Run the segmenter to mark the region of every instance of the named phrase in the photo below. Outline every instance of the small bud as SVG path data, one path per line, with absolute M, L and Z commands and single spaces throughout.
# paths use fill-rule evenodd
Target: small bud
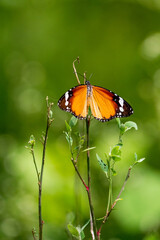
M 49 112 L 49 118 L 52 119 L 53 115 L 53 113 L 51 109 Z
M 35 143 L 35 138 L 32 134 L 30 137 L 30 139 L 28 143 L 30 147 L 34 147 Z

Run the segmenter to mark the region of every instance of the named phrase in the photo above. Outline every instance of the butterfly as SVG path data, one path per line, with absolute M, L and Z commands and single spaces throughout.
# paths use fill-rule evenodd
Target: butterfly
M 58 106 L 63 110 L 67 112 L 69 112 L 79 119 L 86 119 L 88 114 L 89 109 L 89 107 L 94 118 L 100 121 L 105 122 L 115 118 L 127 117 L 133 114 L 133 110 L 131 106 L 122 98 L 116 94 L 109 90 L 99 86 L 91 85 L 89 81 L 86 81 L 85 84 L 81 84 L 72 88 L 65 93 L 59 100 L 58 102 Z

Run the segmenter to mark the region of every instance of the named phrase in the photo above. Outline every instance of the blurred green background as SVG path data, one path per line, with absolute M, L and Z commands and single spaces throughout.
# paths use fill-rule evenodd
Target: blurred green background
M 119 201 L 102 231 L 102 239 L 119 240 L 130 240 L 134 239 L 153 240 L 160 239 L 159 231 L 160 227 L 160 122 L 160 0 L 94 0 L 90 1 L 66 0 L 0 0 L 0 106 L 1 110 L 0 127 L 0 239 L 32 240 L 31 231 L 33 227 L 38 228 L 37 205 L 37 179 L 31 155 L 25 147 L 32 133 L 36 138 L 36 144 L 35 149 L 36 157 L 39 167 L 41 161 L 42 145 L 39 140 L 46 123 L 46 96 L 55 103 L 54 108 L 54 123 L 50 130 L 46 154 L 46 162 L 44 172 L 43 199 L 44 240 L 61 240 L 69 239 L 66 232 L 66 224 L 79 208 L 79 222 L 81 226 L 86 223 L 89 217 L 89 211 L 86 193 L 80 183 L 76 180 L 79 187 L 79 201 L 77 206 L 75 193 L 75 174 L 71 163 L 69 150 L 63 132 L 65 128 L 64 120 L 70 120 L 70 114 L 61 111 L 57 106 L 57 102 L 63 93 L 77 84 L 72 67 L 73 60 L 79 55 L 81 61 L 76 70 L 82 74 L 86 70 L 88 78 L 92 73 L 90 83 L 105 87 L 120 95 L 130 103 L 134 110 L 134 115 L 127 119 L 122 119 L 135 121 L 139 126 L 139 131 L 131 130 L 124 137 L 123 159 L 116 166 L 118 173 L 114 178 L 114 196 L 115 198 L 125 178 L 128 168 L 134 162 L 134 151 L 141 157 L 146 157 L 146 161 L 134 168 L 125 190 L 122 195 L 123 201 Z M 117 143 L 118 137 L 118 130 L 115 120 L 105 123 L 93 120 L 91 126 L 91 146 L 97 146 L 91 153 L 92 192 L 96 217 L 98 218 L 104 215 L 107 197 L 107 182 L 95 158 L 96 152 L 103 158 L 105 152 L 108 152 L 110 147 Z M 83 155 L 80 159 L 80 168 L 85 176 L 85 165 Z M 84 125 L 83 121 L 79 121 L 79 128 L 83 133 Z M 89 240 L 89 227 L 85 232 Z

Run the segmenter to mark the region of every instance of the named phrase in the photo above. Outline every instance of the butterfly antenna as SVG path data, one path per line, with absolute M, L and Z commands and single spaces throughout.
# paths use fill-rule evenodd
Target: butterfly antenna
M 80 61 L 78 56 L 73 62 L 73 65 L 74 73 L 77 79 L 79 86 L 81 84 L 79 80 L 79 79 L 75 66 L 75 62 L 77 61 L 79 65 Z
M 89 81 L 93 75 L 93 73 L 91 73 L 89 77 Z
M 84 79 L 84 85 L 87 79 L 86 78 L 86 72 L 84 72 L 84 77 L 83 75 Z

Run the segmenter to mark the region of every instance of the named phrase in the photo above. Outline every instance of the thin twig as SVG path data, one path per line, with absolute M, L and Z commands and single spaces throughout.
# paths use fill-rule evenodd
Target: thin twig
M 111 207 L 109 211 L 106 212 L 106 215 L 105 215 L 101 225 L 97 233 L 98 237 L 98 240 L 100 240 L 100 236 L 102 227 L 108 219 L 111 213 L 118 201 L 118 200 L 120 197 L 124 189 L 128 179 L 129 179 L 131 170 L 132 169 L 132 165 L 128 170 L 127 175 L 120 191 L 117 197 Z
M 42 159 L 41 170 L 39 180 L 39 195 L 38 199 L 39 205 L 39 240 L 42 240 L 43 236 L 43 227 L 44 222 L 42 219 L 41 202 L 42 202 L 42 187 L 43 175 L 45 159 L 46 147 L 48 135 L 48 131 L 51 124 L 53 120 L 54 119 L 50 118 L 50 114 L 51 108 L 53 105 L 53 103 L 48 104 L 48 97 L 46 97 L 47 107 L 47 124 L 44 138 L 43 149 Z
M 75 63 L 77 60 L 78 64 L 80 62 L 79 57 L 76 57 L 78 58 L 73 61 L 73 65 L 74 73 L 77 79 L 78 84 L 80 85 L 81 84 L 79 80 L 79 78 L 75 67 Z
M 71 160 L 75 169 L 75 171 L 76 171 L 78 176 L 80 179 L 82 183 L 85 187 L 88 193 L 88 187 L 82 177 L 77 167 L 77 166 L 75 161 L 72 157 Z
M 36 159 L 35 158 L 33 146 L 31 148 L 31 152 L 33 159 L 33 160 L 35 167 L 37 176 L 38 182 L 40 181 L 38 169 L 36 162 Z
M 32 229 L 32 233 L 33 237 L 34 240 L 37 240 L 36 235 L 34 234 L 36 234 L 34 229 Z

